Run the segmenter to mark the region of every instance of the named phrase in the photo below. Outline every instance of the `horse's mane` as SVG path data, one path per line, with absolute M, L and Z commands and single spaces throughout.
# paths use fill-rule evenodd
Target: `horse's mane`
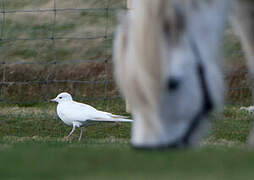
M 140 99 L 144 104 L 148 103 L 155 104 L 154 102 L 159 100 L 160 92 L 162 83 L 161 83 L 163 75 L 163 66 L 168 65 L 170 60 L 168 57 L 167 53 L 170 43 L 178 43 L 185 26 L 184 18 L 180 11 L 180 8 L 175 8 L 177 5 L 174 0 L 139 0 L 133 2 L 133 8 L 127 16 L 121 18 L 121 24 L 117 31 L 116 41 L 114 50 L 116 61 L 116 77 L 125 95 L 127 95 L 129 100 L 135 102 L 131 104 L 140 104 L 136 102 L 136 100 L 140 102 Z M 120 81 L 124 76 L 125 82 L 120 82 Z M 134 78 L 130 78 L 130 76 L 135 76 Z

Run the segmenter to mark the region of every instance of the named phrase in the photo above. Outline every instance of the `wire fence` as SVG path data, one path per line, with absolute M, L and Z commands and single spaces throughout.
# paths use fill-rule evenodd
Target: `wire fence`
M 88 99 L 101 99 L 118 98 L 119 96 L 112 77 L 111 46 L 112 48 L 113 31 L 116 22 L 115 17 L 116 11 L 125 8 L 126 4 L 125 0 L 120 1 L 112 0 L 73 0 L 69 1 L 47 0 L 43 2 L 28 0 L 21 2 L 12 2 L 5 0 L 1 0 L 0 9 L 0 74 L 1 81 L 0 84 L 0 101 L 7 103 L 31 103 L 43 101 L 47 102 L 51 98 L 63 91 L 68 91 L 78 97 L 82 97 Z
M 93 99 L 104 100 L 106 105 L 108 99 L 119 98 L 119 92 L 113 80 L 112 69 L 112 44 L 114 28 L 116 24 L 116 11 L 126 8 L 126 0 L 53 0 L 32 0 L 16 1 L 0 0 L 0 102 L 5 103 L 27 103 L 46 102 L 62 91 L 68 91 L 77 99 Z M 241 65 L 232 66 L 231 70 L 225 70 L 225 74 L 226 78 L 229 83 L 229 91 L 228 96 L 230 100 L 235 101 L 250 99 L 250 92 L 246 69 Z M 240 48 L 230 47 L 228 51 L 230 62 L 234 64 L 232 59 L 242 57 L 243 54 Z M 232 56 L 231 51 L 232 49 L 241 54 Z M 239 42 L 233 42 L 234 45 Z

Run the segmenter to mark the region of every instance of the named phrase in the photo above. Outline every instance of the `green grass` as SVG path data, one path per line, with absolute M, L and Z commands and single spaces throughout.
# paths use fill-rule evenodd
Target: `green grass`
M 116 142 L 100 143 L 87 140 L 87 143 L 67 143 L 54 141 L 42 142 L 31 141 L 13 146 L 12 150 L 8 150 L 1 151 L 0 161 L 4 163 L 0 166 L 1 176 L 2 179 L 90 179 L 153 179 L 157 178 L 162 179 L 191 179 L 195 180 L 214 179 L 253 179 L 253 173 L 254 157 L 251 151 L 228 148 L 221 148 L 207 147 L 202 149 L 196 150 L 168 151 L 158 152 L 136 151 L 125 145 L 121 145 Z
M 254 153 L 248 149 L 245 142 L 253 120 L 252 116 L 245 112 L 239 111 L 239 106 L 235 105 L 227 105 L 221 115 L 214 114 L 212 120 L 212 132 L 204 141 L 201 148 L 185 150 L 155 151 L 144 151 L 132 149 L 129 141 L 130 137 L 130 124 L 122 123 L 120 125 L 112 123 L 100 124 L 93 126 L 87 127 L 82 141 L 78 142 L 79 131 L 75 132 L 73 138 L 69 140 L 62 138 L 69 133 L 71 127 L 65 125 L 56 117 L 55 110 L 55 104 L 37 104 L 30 106 L 6 105 L 0 104 L 0 173 L 1 179 L 115 179 L 191 179 L 195 180 L 218 179 L 253 179 Z M 106 106 L 104 101 L 99 101 L 87 102 L 99 109 L 125 115 L 123 100 L 110 100 Z
M 224 108 L 223 116 L 215 116 L 213 119 L 213 132 L 212 136 L 217 140 L 222 139 L 229 141 L 238 142 L 242 142 L 242 143 L 246 142 L 250 129 L 252 125 L 253 120 L 253 116 L 248 113 L 249 112 L 241 111 L 239 110 L 240 106 L 235 106 L 229 105 Z
M 131 126 L 127 123 L 115 124 L 99 124 L 86 128 L 82 142 L 77 142 L 79 131 L 78 129 L 70 140 L 63 139 L 72 128 L 64 124 L 57 118 L 55 110 L 56 104 L 23 103 L 36 99 L 42 100 L 42 92 L 46 91 L 49 98 L 54 96 L 61 91 L 71 91 L 75 97 L 91 97 L 98 96 L 104 93 L 104 88 L 99 85 L 90 87 L 82 85 L 65 84 L 57 86 L 53 86 L 44 87 L 39 85 L 27 86 L 19 86 L 15 85 L 1 88 L 6 100 L 21 102 L 19 105 L 8 104 L 0 104 L 0 179 L 24 180 L 45 179 L 143 179 L 216 180 L 253 179 L 254 152 L 248 149 L 246 145 L 247 137 L 253 122 L 253 116 L 245 112 L 241 112 L 238 105 L 227 105 L 221 115 L 214 114 L 212 120 L 212 131 L 202 144 L 202 148 L 185 150 L 155 151 L 138 151 L 131 148 L 130 141 Z M 111 56 L 112 38 L 105 40 L 56 40 L 54 46 L 52 40 L 16 41 L 9 41 L 0 43 L 0 50 L 6 62 L 27 61 L 53 61 L 55 56 L 58 62 L 82 59 L 103 59 Z M 107 19 L 104 12 L 79 12 L 57 12 L 56 21 L 54 29 L 55 37 L 81 37 L 100 36 L 104 35 Z M 25 13 L 5 14 L 6 21 L 3 33 L 3 38 L 47 38 L 52 36 L 52 13 L 46 12 L 44 13 Z M 55 67 L 56 75 L 52 75 L 51 79 L 92 80 L 103 79 L 105 73 L 102 67 L 82 64 L 77 64 L 80 68 L 67 66 Z M 31 66 L 7 66 L 6 76 L 8 81 L 14 81 L 43 80 L 48 73 L 49 67 L 30 65 Z M 234 36 L 229 28 L 225 35 L 224 52 L 227 66 L 234 68 L 242 67 L 242 63 L 236 63 L 244 57 L 238 38 Z M 64 1 L 56 0 L 58 8 L 101 8 L 107 5 L 108 0 L 78 0 Z M 19 2 L 5 1 L 5 10 L 45 8 L 53 8 L 52 0 L 40 1 L 23 0 Z M 85 102 L 99 109 L 127 116 L 123 100 L 110 100 L 106 105 L 104 101 L 91 101 Z M 112 36 L 116 22 L 115 12 L 109 12 L 108 36 Z M 126 0 L 110 0 L 110 8 L 125 8 Z M 114 88 L 110 88 L 108 96 L 114 95 Z M 237 95 L 235 101 L 243 100 L 243 96 Z M 241 83 L 243 79 L 235 79 L 234 82 Z M 235 87 L 240 87 L 244 85 L 234 83 Z M 238 78 L 240 73 L 236 72 Z

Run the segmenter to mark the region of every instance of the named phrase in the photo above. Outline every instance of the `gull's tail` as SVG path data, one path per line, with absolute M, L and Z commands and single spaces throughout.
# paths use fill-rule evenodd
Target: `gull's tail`
M 116 119 L 127 119 L 130 118 L 126 116 L 116 115 L 110 113 L 106 114 L 109 115 L 111 118 Z
M 130 119 L 120 118 L 93 118 L 95 119 L 90 119 L 90 121 L 94 121 L 97 122 L 95 121 L 100 122 L 132 122 L 134 121 Z
M 106 122 L 132 122 L 133 120 L 127 118 L 130 118 L 126 116 L 116 115 L 108 112 L 102 111 L 98 111 L 98 116 L 96 118 L 90 119 L 91 121 Z
M 117 119 L 127 119 L 130 117 L 125 116 L 117 115 L 103 111 L 98 111 L 106 115 L 110 118 Z
M 114 122 L 133 122 L 133 120 L 129 119 L 122 118 L 113 119 L 116 121 Z

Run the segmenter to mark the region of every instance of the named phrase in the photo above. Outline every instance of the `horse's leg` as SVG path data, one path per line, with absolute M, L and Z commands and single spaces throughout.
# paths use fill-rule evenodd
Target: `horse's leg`
M 249 75 L 251 81 L 252 95 L 252 99 L 254 103 L 254 33 L 253 35 L 254 29 L 254 1 L 252 0 L 238 0 L 238 3 L 236 3 L 232 20 L 233 24 L 233 26 L 240 37 L 242 42 L 246 57 L 248 61 Z M 250 134 L 250 135 L 248 140 L 251 147 L 254 147 L 254 128 Z

